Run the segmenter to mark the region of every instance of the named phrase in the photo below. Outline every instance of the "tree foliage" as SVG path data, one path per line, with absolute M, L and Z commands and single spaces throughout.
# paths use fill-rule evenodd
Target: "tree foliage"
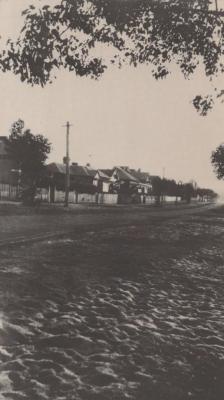
M 161 196 L 175 196 L 180 198 L 190 204 L 192 198 L 196 198 L 198 195 L 202 200 L 205 196 L 211 200 L 216 198 L 217 194 L 213 190 L 206 188 L 201 188 L 197 186 L 196 182 L 191 182 L 185 183 L 181 181 L 177 182 L 174 180 L 163 178 L 157 177 L 152 178 L 152 186 L 153 190 L 152 193 L 156 196 L 160 197 Z
M 143 63 L 152 65 L 152 74 L 157 79 L 165 78 L 170 72 L 170 63 L 175 62 L 179 67 L 185 78 L 189 78 L 201 63 L 204 67 L 205 74 L 211 79 L 218 74 L 223 72 L 223 44 L 224 22 L 222 16 L 218 13 L 210 11 L 210 0 L 169 0 L 165 2 L 153 0 L 58 0 L 58 5 L 53 7 L 46 5 L 39 9 L 31 6 L 23 12 L 24 20 L 24 25 L 18 39 L 14 42 L 9 40 L 6 48 L 0 56 L 0 64 L 2 71 L 11 70 L 20 76 L 21 80 L 33 85 L 38 84 L 43 86 L 52 81 L 56 68 L 63 68 L 74 72 L 80 76 L 100 77 L 111 63 L 116 64 L 120 67 L 126 63 L 136 66 Z M 192 103 L 203 116 L 212 107 L 213 99 L 210 95 L 204 98 L 198 95 Z M 102 58 L 101 44 L 110 46 L 114 49 L 110 58 L 106 60 Z M 221 97 L 224 91 L 216 90 L 214 94 L 217 98 Z
M 42 178 L 45 166 L 45 162 L 51 149 L 51 146 L 47 139 L 42 135 L 33 135 L 29 129 L 25 129 L 23 120 L 19 120 L 12 124 L 11 131 L 8 142 L 8 151 L 17 169 L 21 171 L 22 177 L 22 184 L 35 187 L 38 183 L 41 178 Z
M 200 198 L 209 197 L 211 199 L 216 199 L 218 197 L 217 192 L 216 194 L 213 190 L 206 188 L 198 188 L 197 190 L 197 194 Z
M 196 191 L 192 183 L 183 183 L 182 181 L 177 183 L 175 180 L 171 179 L 157 177 L 153 177 L 152 182 L 153 194 L 157 196 L 167 195 L 168 196 L 177 196 L 182 198 L 183 199 L 188 201 L 190 198 L 196 196 Z
M 214 168 L 214 171 L 216 175 L 219 180 L 224 179 L 224 143 L 218 146 L 215 151 L 212 152 L 211 159 L 212 164 Z

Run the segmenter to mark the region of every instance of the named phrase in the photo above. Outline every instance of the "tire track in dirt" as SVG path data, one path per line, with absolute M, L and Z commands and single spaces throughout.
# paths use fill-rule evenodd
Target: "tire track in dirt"
M 23 235 L 12 235 L 5 239 L 0 241 L 0 248 L 3 248 L 7 246 L 13 246 L 27 244 L 39 241 L 44 241 L 48 239 L 64 237 L 74 232 L 74 228 L 77 228 L 81 233 L 86 232 L 90 229 L 93 231 L 97 231 L 105 228 L 108 224 L 117 228 L 133 224 L 137 225 L 142 224 L 149 223 L 150 219 L 153 221 L 160 218 L 167 219 L 174 219 L 182 217 L 189 216 L 199 213 L 203 213 L 209 210 L 216 208 L 216 204 L 203 205 L 191 206 L 179 209 L 169 209 L 151 210 L 153 209 L 147 210 L 134 210 L 135 212 L 131 214 L 126 212 L 124 215 L 116 214 L 117 216 L 105 213 L 104 210 L 96 216 L 96 214 L 88 214 L 90 221 L 79 221 L 73 220 L 74 224 L 66 227 L 66 229 L 53 231 L 48 231 L 31 235 L 30 236 L 30 231 Z M 93 220 L 91 223 L 91 216 Z

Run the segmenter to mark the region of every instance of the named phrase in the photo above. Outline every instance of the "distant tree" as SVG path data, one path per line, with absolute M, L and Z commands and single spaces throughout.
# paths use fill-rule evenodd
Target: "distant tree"
M 120 67 L 127 63 L 134 66 L 141 64 L 151 65 L 152 75 L 157 79 L 166 77 L 171 71 L 170 64 L 176 63 L 185 78 L 189 78 L 195 71 L 199 65 L 204 66 L 204 74 L 211 79 L 223 73 L 224 31 L 224 21 L 222 12 L 212 11 L 210 7 L 212 0 L 170 0 L 166 1 L 144 0 L 58 0 L 57 6 L 50 6 L 50 0 L 49 4 L 39 8 L 31 6 L 23 12 L 24 20 L 24 25 L 20 34 L 16 41 L 9 40 L 7 45 L 0 55 L 0 67 L 3 72 L 10 70 L 20 76 L 21 80 L 33 85 L 38 84 L 43 86 L 52 81 L 55 74 L 55 69 L 63 68 L 73 72 L 80 76 L 89 76 L 99 78 L 110 64 L 115 64 Z M 204 116 L 213 105 L 214 99 L 224 96 L 224 90 L 215 89 L 214 93 L 204 97 L 197 95 L 193 101 L 195 108 Z M 102 59 L 101 44 L 114 48 L 109 59 Z
M 183 199 L 188 203 L 192 202 L 191 201 L 191 198 L 195 196 L 196 192 L 194 187 L 192 183 L 186 183 L 182 185 L 182 189 Z
M 163 178 L 162 182 L 163 184 L 163 192 L 165 195 L 172 196 L 176 196 L 177 194 L 177 185 L 175 180 L 171 180 L 169 179 Z
M 218 197 L 217 192 L 216 194 L 213 190 L 206 188 L 198 188 L 197 191 L 197 195 L 203 200 L 205 198 L 207 198 L 209 200 L 213 200 L 217 198 Z
M 212 164 L 214 168 L 214 171 L 216 175 L 219 180 L 224 179 L 224 143 L 218 146 L 215 151 L 212 152 L 211 159 Z
M 35 195 L 37 185 L 39 184 L 43 176 L 45 168 L 45 162 L 51 149 L 51 145 L 48 140 L 42 135 L 34 135 L 29 129 L 25 129 L 24 125 L 24 121 L 19 120 L 12 124 L 11 131 L 8 142 L 8 151 L 16 167 L 21 173 L 21 184 L 27 188 L 27 192 L 29 196 L 31 203 Z
M 162 179 L 158 176 L 156 176 L 152 178 L 152 194 L 155 196 L 160 197 L 162 195 L 163 191 L 163 183 Z

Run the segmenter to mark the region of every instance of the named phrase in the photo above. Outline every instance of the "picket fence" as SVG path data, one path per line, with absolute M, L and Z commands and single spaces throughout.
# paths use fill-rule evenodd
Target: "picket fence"
M 17 199 L 18 195 L 18 188 L 17 186 L 13 186 L 8 184 L 0 183 L 0 200 L 8 200 L 12 201 Z
M 72 190 L 69 194 L 69 203 L 74 204 L 106 204 L 111 205 L 120 203 L 121 204 L 128 204 L 132 202 L 132 199 L 126 196 L 123 200 L 123 197 L 117 194 L 107 193 L 97 193 L 93 194 L 83 193 L 77 193 Z M 6 200 L 14 201 L 18 199 L 19 189 L 18 187 L 7 184 L 0 183 L 0 200 Z M 39 188 L 37 191 L 37 198 L 44 202 L 50 202 L 49 189 Z M 148 195 L 140 195 L 139 198 L 139 204 L 156 204 L 156 197 Z M 54 203 L 63 203 L 65 200 L 65 192 L 61 191 L 55 190 L 54 197 Z M 168 203 L 180 202 L 182 198 L 171 196 L 164 196 L 161 198 L 161 202 Z
M 117 204 L 118 200 L 118 195 L 116 194 L 102 193 L 91 194 L 85 193 L 81 193 L 77 194 L 76 192 L 70 192 L 69 195 L 69 203 L 77 204 Z M 65 199 L 65 192 L 63 191 L 59 191 L 55 190 L 54 197 L 54 202 L 57 203 L 63 203 Z

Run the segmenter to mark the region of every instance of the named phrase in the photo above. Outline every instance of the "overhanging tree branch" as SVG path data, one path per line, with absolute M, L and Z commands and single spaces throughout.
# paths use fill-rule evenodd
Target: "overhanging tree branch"
M 21 80 L 33 85 L 38 84 L 43 86 L 52 81 L 56 67 L 73 71 L 80 76 L 90 76 L 98 79 L 110 65 L 119 59 L 119 65 L 128 64 L 136 66 L 140 64 L 149 64 L 153 66 L 152 75 L 157 79 L 166 77 L 170 71 L 169 65 L 174 62 L 178 65 L 185 78 L 189 78 L 195 71 L 199 64 L 203 64 L 205 75 L 211 79 L 219 74 L 223 73 L 224 64 L 223 55 L 224 44 L 223 40 L 224 24 L 222 11 L 210 10 L 210 0 L 171 0 L 166 2 L 147 0 L 63 0 L 55 7 L 45 6 L 38 10 L 32 6 L 23 12 L 24 20 L 24 25 L 20 35 L 15 42 L 9 41 L 5 49 L 0 56 L 0 66 L 3 72 L 10 70 L 20 76 Z M 209 95 L 204 99 L 200 96 L 196 96 L 193 103 L 198 111 L 203 115 L 210 109 L 214 101 Z M 102 44 L 113 47 L 113 55 L 106 60 L 102 59 L 98 44 Z

